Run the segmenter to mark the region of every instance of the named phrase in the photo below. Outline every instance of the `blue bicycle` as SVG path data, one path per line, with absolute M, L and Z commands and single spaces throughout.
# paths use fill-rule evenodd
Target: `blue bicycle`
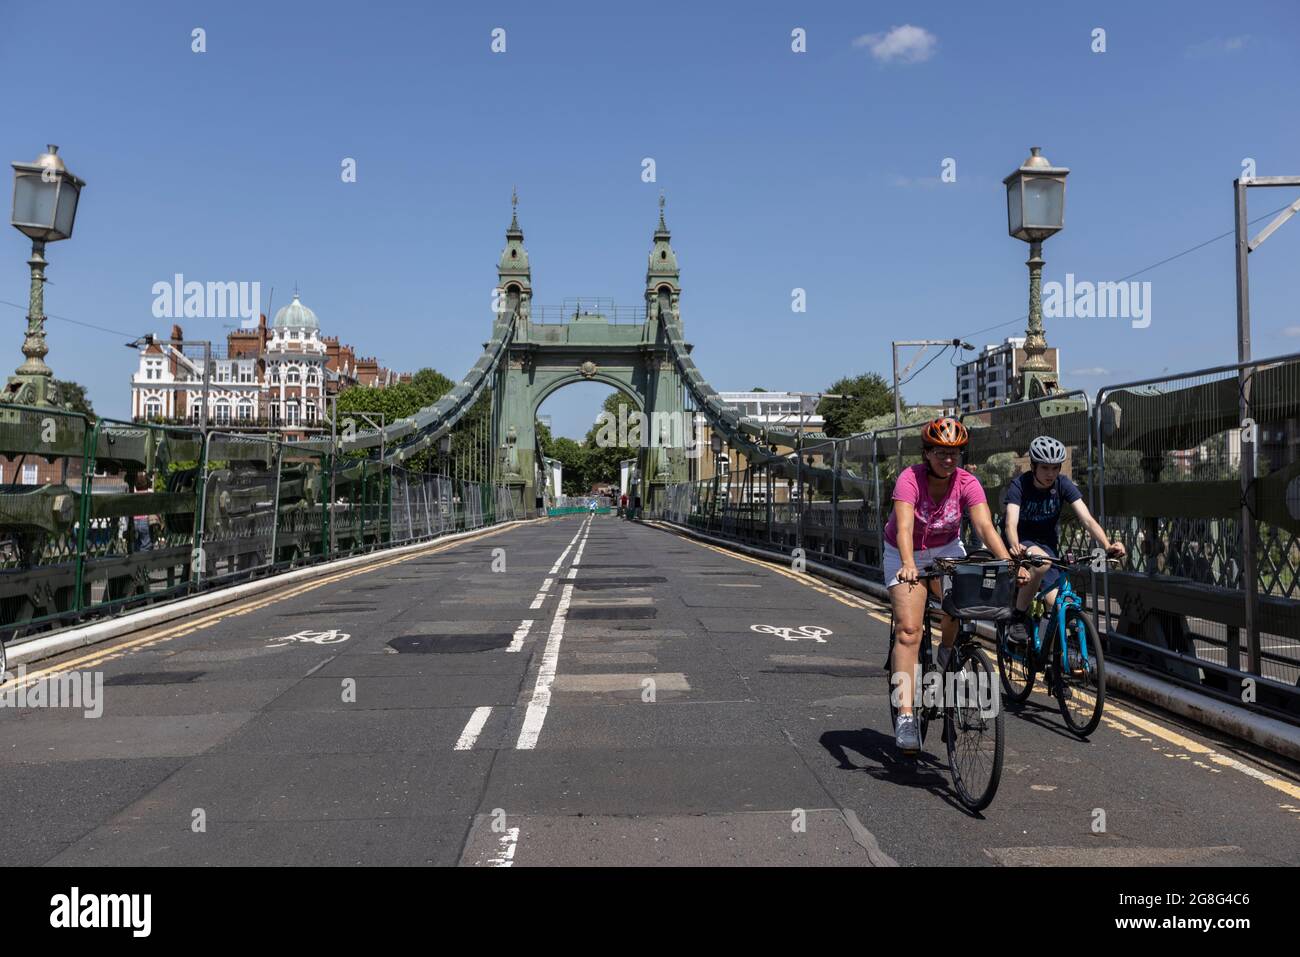
M 1031 605 L 1027 645 L 1018 645 L 1010 639 L 1008 622 L 997 622 L 997 649 L 998 667 L 1004 694 L 1013 704 L 1024 704 L 1033 689 L 1037 674 L 1042 671 L 1047 689 L 1057 698 L 1061 712 L 1070 730 L 1082 738 L 1090 735 L 1100 723 L 1104 706 L 1106 688 L 1104 658 L 1096 629 L 1084 609 L 1082 600 L 1071 585 L 1070 574 L 1085 566 L 1036 555 L 1026 555 L 1016 561 L 1039 567 L 1050 564 L 1062 572 L 1053 588 L 1059 589 L 1057 598 L 1044 627 L 1046 589 L 1041 588 Z

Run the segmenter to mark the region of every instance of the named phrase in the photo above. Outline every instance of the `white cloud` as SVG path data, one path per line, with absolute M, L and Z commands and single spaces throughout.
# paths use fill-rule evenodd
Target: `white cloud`
M 921 27 L 907 24 L 891 28 L 886 34 L 869 34 L 858 37 L 852 42 L 854 47 L 866 47 L 874 58 L 882 63 L 898 60 L 909 63 L 921 62 L 929 59 L 933 54 L 937 45 L 937 37 Z
M 1106 376 L 1111 374 L 1109 369 L 1101 367 L 1086 368 L 1071 370 L 1068 375 L 1075 376 L 1087 377 L 1096 376 Z
M 1300 337 L 1300 325 L 1294 325 L 1283 328 L 1282 332 L 1283 335 L 1289 337 Z
M 1242 51 L 1251 39 L 1250 35 L 1242 35 L 1228 38 L 1215 38 L 1186 47 L 1186 57 L 1197 59 L 1227 56 Z

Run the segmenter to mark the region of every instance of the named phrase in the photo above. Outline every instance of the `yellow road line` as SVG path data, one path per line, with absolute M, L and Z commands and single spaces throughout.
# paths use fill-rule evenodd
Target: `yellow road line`
M 737 553 L 687 536 L 682 536 L 695 544 L 707 549 L 740 561 L 760 566 L 798 582 L 824 595 L 851 607 L 873 611 L 881 606 L 874 602 L 868 603 L 860 597 L 825 584 L 812 576 L 787 569 L 778 564 Z
M 72 659 L 50 667 L 26 672 L 23 677 L 26 686 L 43 677 L 64 673 L 83 667 L 98 664 L 126 653 L 163 641 L 188 635 L 208 627 L 226 618 L 241 616 L 279 602 L 356 575 L 368 573 L 419 557 L 435 554 L 494 535 L 507 530 L 499 528 L 453 542 L 433 546 L 403 555 L 341 571 L 264 597 L 250 598 L 197 619 L 190 619 L 181 624 L 134 639 L 104 647 L 78 658 Z M 0 691 L 20 687 L 16 677 L 0 686 Z
M 1112 702 L 1106 703 L 1102 721 L 1113 729 L 1122 732 L 1129 730 L 1120 719 L 1192 755 L 1203 755 L 1214 764 L 1235 770 L 1293 798 L 1300 799 L 1300 785 L 1261 771 L 1170 729 L 1118 706 Z M 686 539 L 720 554 L 745 562 L 765 567 L 846 604 L 867 610 L 872 617 L 889 625 L 890 618 L 875 611 L 882 605 L 858 599 L 857 605 L 838 596 L 844 592 L 836 594 L 811 577 L 788 570 L 779 565 L 734 552 L 682 534 Z M 1092 705 L 1096 698 L 1073 688 L 1071 692 Z M 1036 686 L 1035 692 L 1055 701 L 1055 696 L 1045 689 L 1039 691 Z

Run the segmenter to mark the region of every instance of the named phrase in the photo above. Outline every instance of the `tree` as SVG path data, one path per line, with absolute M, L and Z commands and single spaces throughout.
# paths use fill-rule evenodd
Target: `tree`
M 602 412 L 610 424 L 596 423 L 589 429 L 583 443 L 586 455 L 584 480 L 588 491 L 593 485 L 619 482 L 620 462 L 632 454 L 631 446 L 616 443 L 628 438 L 628 434 L 619 434 L 619 422 L 631 420 L 634 409 L 622 392 L 614 391 L 602 402 Z M 611 434 L 615 435 L 616 444 L 601 444 L 599 439 L 603 433 L 606 437 Z M 643 421 L 641 432 L 646 432 L 651 424 Z M 633 431 L 630 425 L 627 430 L 629 434 Z M 620 407 L 624 408 L 620 417 Z
M 534 426 L 537 446 L 545 457 L 554 457 L 552 450 L 554 439 L 549 427 L 540 421 L 535 421 Z
M 872 372 L 852 377 L 844 377 L 834 382 L 828 389 L 830 393 L 854 396 L 852 401 L 825 398 L 818 403 L 817 412 L 825 421 L 824 432 L 831 437 L 841 437 L 851 435 L 863 430 L 866 420 L 892 412 L 894 405 L 893 393 L 887 381 L 880 374 Z
M 567 437 L 560 437 L 552 440 L 549 455 L 563 463 L 563 493 L 567 495 L 578 495 L 585 494 L 590 486 L 586 484 L 587 464 L 587 450 L 575 440 Z
M 84 386 L 71 380 L 61 380 L 55 379 L 55 383 L 64 402 L 73 411 L 85 414 L 90 421 L 94 422 L 96 418 L 91 402 L 88 397 Z
M 410 382 L 400 383 L 383 388 L 355 386 L 340 393 L 337 402 L 337 415 L 340 429 L 345 427 L 351 413 L 383 414 L 386 426 L 433 404 L 454 387 L 455 383 L 434 369 L 424 368 L 415 373 Z M 461 473 L 474 481 L 485 481 L 494 450 L 489 447 L 486 458 L 481 447 L 485 435 L 490 447 L 493 441 L 487 421 L 490 417 L 491 399 L 486 390 L 452 430 L 452 451 L 448 457 L 435 452 L 421 453 L 413 457 L 405 466 L 413 471 L 438 470 L 449 465 L 454 458 L 460 457 L 469 470 Z M 353 427 L 358 431 L 369 430 L 369 425 L 353 414 Z

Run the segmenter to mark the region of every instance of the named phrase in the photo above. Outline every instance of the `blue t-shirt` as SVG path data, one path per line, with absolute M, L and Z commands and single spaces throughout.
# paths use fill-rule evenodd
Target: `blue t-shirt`
M 1032 542 L 1048 546 L 1055 551 L 1059 548 L 1057 528 L 1064 505 L 1078 501 L 1083 497 L 1076 485 L 1067 477 L 1061 474 L 1050 488 L 1042 489 L 1036 486 L 1032 472 L 1024 472 L 1011 482 L 1006 491 L 1005 504 L 1015 504 L 1020 507 L 1017 535 L 1020 542 Z

